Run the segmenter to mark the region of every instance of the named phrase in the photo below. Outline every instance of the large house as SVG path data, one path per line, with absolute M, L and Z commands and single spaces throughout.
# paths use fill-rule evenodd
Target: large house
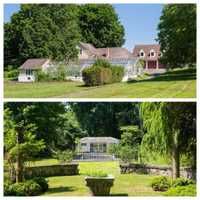
M 158 73 L 165 72 L 166 69 L 164 65 L 160 63 L 159 58 L 160 60 L 161 55 L 162 55 L 160 51 L 160 45 L 156 44 L 151 44 L 153 45 L 135 45 L 134 49 L 133 50 L 133 56 L 145 61 L 144 71 L 146 71 L 150 73 Z
M 159 72 L 162 67 L 158 62 L 160 56 L 159 45 L 137 45 L 135 48 L 133 53 L 129 52 L 126 48 L 119 47 L 109 48 L 111 47 L 105 48 L 95 48 L 92 44 L 80 42 L 77 46 L 77 48 L 79 51 L 77 60 L 70 63 L 71 69 L 78 65 L 79 74 L 73 75 L 73 72 L 70 76 L 71 79 L 74 80 L 77 78 L 81 81 L 81 73 L 83 69 L 87 67 L 92 65 L 96 60 L 96 59 L 100 58 L 108 60 L 112 65 L 120 65 L 124 67 L 124 76 L 123 81 L 127 80 L 143 73 L 143 69 L 141 65 L 140 59 L 144 59 L 146 62 L 145 70 L 149 70 L 154 72 Z M 43 71 L 47 71 L 49 67 L 57 65 L 49 59 L 42 58 L 44 59 L 29 59 L 19 68 L 20 70 L 18 81 L 23 82 L 31 82 L 35 81 L 35 71 L 39 69 Z

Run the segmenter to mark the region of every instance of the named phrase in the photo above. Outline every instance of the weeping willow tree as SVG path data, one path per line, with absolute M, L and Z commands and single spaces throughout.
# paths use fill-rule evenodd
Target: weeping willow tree
M 172 178 L 174 179 L 180 176 L 180 156 L 185 154 L 188 158 L 192 158 L 193 166 L 196 166 L 196 103 L 192 102 L 146 102 L 141 104 L 140 111 L 143 122 L 143 126 L 146 132 L 143 138 L 141 146 L 141 152 L 152 152 L 162 155 L 166 155 L 170 156 L 172 165 Z

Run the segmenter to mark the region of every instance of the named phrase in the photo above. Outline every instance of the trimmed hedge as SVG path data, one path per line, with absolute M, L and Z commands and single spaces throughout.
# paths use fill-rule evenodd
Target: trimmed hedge
M 107 84 L 112 83 L 121 82 L 122 79 L 124 75 L 124 68 L 121 66 L 111 66 L 111 64 L 109 68 L 107 64 L 106 67 L 98 66 L 97 67 L 97 63 L 96 63 L 92 66 L 87 68 L 82 71 L 83 80 L 86 86 L 95 86 Z
M 87 68 L 82 71 L 83 81 L 84 81 L 86 86 L 94 86 L 106 84 L 111 83 L 112 79 L 112 72 L 110 68 L 105 68 L 96 66 L 92 66 Z

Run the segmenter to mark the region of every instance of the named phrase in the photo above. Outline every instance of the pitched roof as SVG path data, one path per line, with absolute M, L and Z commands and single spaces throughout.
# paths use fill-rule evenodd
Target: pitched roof
M 145 54 L 144 60 L 145 59 L 151 59 L 150 56 L 150 51 L 153 50 L 154 50 L 156 54 L 155 55 L 154 59 L 158 59 L 160 55 L 160 45 L 158 44 L 151 44 L 147 45 L 135 45 L 134 49 L 133 50 L 133 55 L 134 57 L 138 57 L 141 50 L 143 50 Z
M 42 65 L 46 63 L 49 59 L 43 58 L 35 58 L 33 59 L 29 59 L 24 62 L 20 67 L 19 69 L 39 69 L 43 66 Z
M 101 56 L 103 56 L 109 59 L 120 58 L 128 58 L 132 57 L 132 54 L 125 48 L 118 47 L 115 47 L 111 48 L 98 48 L 97 50 Z
M 81 138 L 80 141 L 81 142 L 102 142 L 111 143 L 109 142 L 118 143 L 119 141 L 119 140 L 115 138 L 111 137 L 83 137 L 85 138 Z
M 95 57 L 100 57 L 105 58 L 105 57 L 109 59 L 120 58 L 129 58 L 134 56 L 125 48 L 118 47 L 102 48 L 95 48 L 92 44 L 88 43 L 86 43 L 80 42 L 80 46 L 81 46 L 85 49 L 89 51 L 89 57 L 91 58 L 97 56 Z

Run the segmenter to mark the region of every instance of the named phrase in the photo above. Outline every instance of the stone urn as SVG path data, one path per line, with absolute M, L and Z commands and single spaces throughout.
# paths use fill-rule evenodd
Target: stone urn
M 114 182 L 114 177 L 111 175 L 106 176 L 108 177 L 93 177 L 89 176 L 85 177 L 86 185 L 90 190 L 92 195 L 95 196 L 109 196 L 111 187 L 113 186 Z

